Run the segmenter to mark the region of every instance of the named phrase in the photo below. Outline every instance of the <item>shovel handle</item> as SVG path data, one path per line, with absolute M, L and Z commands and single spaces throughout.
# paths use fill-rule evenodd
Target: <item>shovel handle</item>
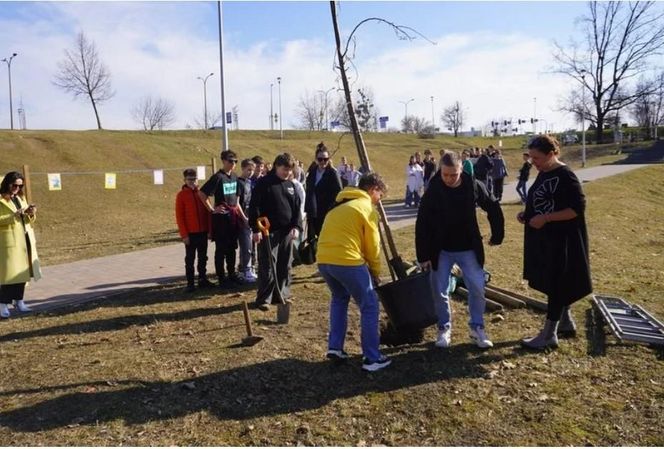
M 270 224 L 269 220 L 266 216 L 262 216 L 257 218 L 257 226 L 260 231 L 263 235 L 266 238 L 269 234 Z

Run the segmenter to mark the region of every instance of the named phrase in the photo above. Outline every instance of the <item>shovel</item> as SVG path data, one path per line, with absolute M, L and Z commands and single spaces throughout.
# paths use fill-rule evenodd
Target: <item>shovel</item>
M 269 231 L 270 229 L 270 223 L 267 217 L 263 216 L 264 217 L 258 217 L 257 221 L 257 225 L 263 236 L 264 245 L 267 245 L 268 257 L 275 285 L 275 289 L 273 290 L 273 294 L 276 294 L 278 302 L 277 305 L 277 322 L 280 324 L 288 324 L 290 315 L 290 303 L 285 300 L 281 291 L 277 276 L 277 268 L 272 253 L 272 248 Z

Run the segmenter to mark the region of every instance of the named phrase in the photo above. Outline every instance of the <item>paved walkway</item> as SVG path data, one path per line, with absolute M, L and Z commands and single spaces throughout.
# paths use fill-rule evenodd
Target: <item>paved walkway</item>
M 51 266 L 43 267 L 43 277 L 40 281 L 31 283 L 27 288 L 26 293 L 27 302 L 37 312 L 56 308 L 68 304 L 74 304 L 104 298 L 140 287 L 148 287 L 183 279 L 184 275 L 183 261 L 184 257 L 182 245 L 178 244 Z M 645 165 L 610 165 L 578 170 L 577 174 L 582 181 L 586 182 L 639 168 Z M 401 203 L 385 206 L 392 230 L 414 224 L 416 209 L 405 208 Z M 503 202 L 512 202 L 518 199 L 513 182 L 505 185 Z M 208 272 L 214 272 L 212 257 L 208 262 Z M 209 249 L 210 256 L 215 251 L 212 244 Z

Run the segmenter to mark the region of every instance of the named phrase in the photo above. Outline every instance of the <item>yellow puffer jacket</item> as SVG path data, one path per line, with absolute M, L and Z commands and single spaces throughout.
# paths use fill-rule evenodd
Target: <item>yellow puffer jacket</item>
M 372 276 L 379 277 L 381 268 L 380 257 L 380 239 L 378 227 L 378 214 L 374 209 L 369 195 L 366 191 L 353 187 L 346 187 L 336 197 L 337 204 L 344 200 L 353 200 L 337 206 L 327 214 L 319 237 L 317 253 L 317 263 L 347 266 L 356 266 L 367 264 Z

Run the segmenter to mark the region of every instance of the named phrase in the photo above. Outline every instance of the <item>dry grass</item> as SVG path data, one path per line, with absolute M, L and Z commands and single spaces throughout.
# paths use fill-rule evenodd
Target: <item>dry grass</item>
M 465 334 L 466 308 L 454 301 L 455 325 L 451 350 L 436 350 L 431 343 L 435 331 L 428 328 L 424 344 L 386 350 L 394 359 L 393 367 L 370 376 L 359 370 L 359 334 L 357 309 L 351 306 L 347 351 L 355 355 L 346 366 L 334 366 L 325 361 L 328 292 L 319 279 L 310 277 L 314 267 L 297 267 L 293 293 L 297 296 L 289 326 L 274 325 L 274 313 L 251 312 L 264 341 L 251 349 L 236 346 L 245 334 L 239 304 L 243 297 L 251 301 L 253 292 L 181 294 L 181 284 L 147 290 L 77 308 L 0 322 L 0 445 L 298 445 L 536 445 L 664 446 L 664 351 L 636 344 L 618 344 L 595 325 L 587 299 L 572 308 L 581 329 L 578 339 L 565 341 L 557 352 L 529 353 L 518 348 L 518 339 L 537 330 L 543 315 L 525 309 L 487 315 L 489 332 L 497 347 L 483 353 L 469 344 Z M 655 166 L 586 185 L 595 291 L 623 296 L 663 317 L 664 272 L 662 231 L 664 166 Z M 515 221 L 516 206 L 507 206 L 507 238 L 502 246 L 488 249 L 488 266 L 496 284 L 526 291 L 520 282 L 522 233 Z M 413 258 L 412 227 L 396 233 L 405 258 Z

